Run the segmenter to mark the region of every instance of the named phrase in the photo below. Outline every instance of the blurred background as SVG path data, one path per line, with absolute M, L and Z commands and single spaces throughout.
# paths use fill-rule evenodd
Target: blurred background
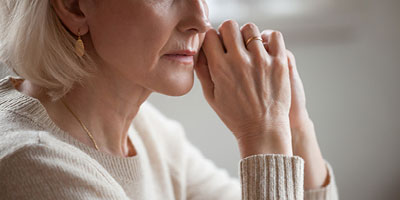
M 259 26 L 260 30 L 269 29 L 279 30 L 283 33 L 287 48 L 295 54 L 299 72 L 305 87 L 309 113 L 314 123 L 320 146 L 323 154 L 333 167 L 341 199 L 354 200 L 400 199 L 400 113 L 400 64 L 400 1 L 395 0 L 242 0 L 207 0 L 210 8 L 210 17 L 215 28 L 228 19 L 235 19 L 241 26 L 248 22 L 253 22 Z M 234 177 L 238 177 L 238 166 L 240 158 L 236 142 L 233 136 L 204 99 L 200 84 L 197 79 L 191 92 L 182 97 L 170 97 L 153 93 L 149 101 L 166 115 L 182 123 L 189 139 L 210 159 L 219 167 L 224 168 Z M 10 73 L 1 68 L 0 73 L 2 77 Z
M 304 84 L 307 98 L 307 106 L 311 117 L 314 122 L 319 143 L 323 154 L 333 167 L 341 199 L 354 200 L 400 199 L 400 63 L 400 1 L 395 0 L 229 0 L 207 0 L 210 8 L 210 17 L 216 29 L 226 19 L 236 19 L 241 26 L 248 22 L 254 22 L 261 30 L 272 29 L 281 31 L 284 35 L 287 48 L 295 54 L 299 72 Z M 183 124 L 190 140 L 201 149 L 203 153 L 220 167 L 226 168 L 232 176 L 238 177 L 238 164 L 240 157 L 235 139 L 204 99 L 200 84 L 197 79 L 193 91 L 182 97 L 171 97 L 155 94 L 149 100 L 166 115 L 179 121 Z

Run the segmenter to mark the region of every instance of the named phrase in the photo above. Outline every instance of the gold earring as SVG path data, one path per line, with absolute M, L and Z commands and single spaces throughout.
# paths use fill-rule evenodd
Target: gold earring
M 78 39 L 75 44 L 75 51 L 78 56 L 81 57 L 85 54 L 85 49 L 83 41 L 81 39 L 80 31 L 78 28 Z

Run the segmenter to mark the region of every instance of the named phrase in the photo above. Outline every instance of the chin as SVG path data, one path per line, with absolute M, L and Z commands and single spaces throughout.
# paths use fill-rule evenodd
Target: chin
M 165 95 L 172 96 L 182 96 L 188 93 L 193 88 L 194 84 L 194 72 L 192 72 L 191 75 L 185 74 L 180 75 L 182 76 L 177 75 L 168 79 L 160 86 L 160 90 L 156 91 L 158 92 Z

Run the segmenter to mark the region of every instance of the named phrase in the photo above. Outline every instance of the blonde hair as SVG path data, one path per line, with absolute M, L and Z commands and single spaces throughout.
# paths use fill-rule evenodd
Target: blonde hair
M 83 83 L 81 81 L 91 75 L 96 69 L 93 59 L 87 53 L 81 58 L 77 56 L 74 50 L 76 39 L 63 25 L 51 5 L 50 0 L 0 0 L 0 59 L 18 75 L 45 89 L 52 101 L 57 100 L 66 94 L 73 86 L 75 82 Z

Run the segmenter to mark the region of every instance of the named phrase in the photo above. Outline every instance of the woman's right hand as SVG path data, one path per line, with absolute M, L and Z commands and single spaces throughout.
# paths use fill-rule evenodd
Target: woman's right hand
M 242 158 L 257 154 L 279 154 L 292 155 L 291 136 L 290 130 L 289 113 L 291 102 L 291 93 L 288 64 L 285 45 L 282 35 L 278 32 L 273 32 L 269 41 L 265 44 L 258 40 L 252 41 L 246 48 L 245 41 L 254 36 L 261 36 L 257 26 L 251 23 L 246 24 L 241 29 L 235 21 L 229 20 L 221 24 L 219 28 L 219 33 L 214 29 L 210 29 L 206 34 L 204 42 L 195 67 L 196 73 L 201 83 L 205 98 L 227 127 L 231 130 L 238 142 Z

